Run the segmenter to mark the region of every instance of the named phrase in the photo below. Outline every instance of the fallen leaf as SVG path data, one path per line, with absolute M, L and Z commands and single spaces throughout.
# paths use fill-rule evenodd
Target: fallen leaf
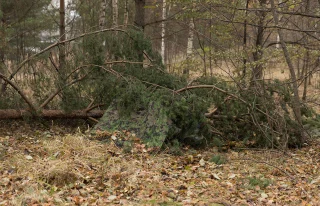
M 25 158 L 28 160 L 32 160 L 33 158 L 33 157 L 29 155 L 25 155 Z
M 201 158 L 201 160 L 199 162 L 200 166 L 204 167 L 205 166 L 205 162 L 203 158 Z
M 236 177 L 236 175 L 235 174 L 231 174 L 227 177 L 230 179 L 232 179 Z
M 265 199 L 269 196 L 267 194 L 263 192 L 262 194 L 261 192 L 261 198 Z
M 216 174 L 214 172 L 213 176 L 215 179 L 220 180 L 220 177 Z
M 114 195 L 110 195 L 108 198 L 108 200 L 112 201 L 116 199 L 118 197 Z

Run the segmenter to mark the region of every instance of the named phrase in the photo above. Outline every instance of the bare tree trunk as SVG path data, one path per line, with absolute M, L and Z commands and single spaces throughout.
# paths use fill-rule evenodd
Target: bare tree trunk
M 301 113 L 300 102 L 297 80 L 293 64 L 290 57 L 283 35 L 282 30 L 278 27 L 279 21 L 278 12 L 277 14 L 277 9 L 275 6 L 274 0 L 270 0 L 273 17 L 273 19 L 275 23 L 279 37 L 279 39 L 287 64 L 289 68 L 290 73 L 292 82 L 292 87 L 294 95 L 293 97 L 292 104 L 293 109 L 295 116 L 295 118 L 299 125 L 301 125 L 302 129 L 301 130 L 301 134 L 299 139 L 299 143 L 302 144 L 306 141 L 306 138 L 303 129 Z
M 128 22 L 129 13 L 128 6 L 128 0 L 125 0 L 124 5 L 124 24 L 123 22 L 125 28 L 126 26 L 127 28 Z
M 193 18 L 191 18 L 189 24 L 189 29 L 187 45 L 187 60 L 189 60 L 190 59 L 193 52 L 194 44 L 193 46 L 194 38 L 194 22 Z M 188 64 L 186 68 L 184 68 L 183 73 L 184 74 L 188 76 L 189 74 L 189 70 L 190 70 L 188 66 Z
M 281 44 L 280 43 L 280 38 L 278 33 L 277 36 L 276 43 L 277 41 L 276 48 L 279 49 L 280 49 Z M 281 19 L 281 16 L 279 14 L 278 21 L 282 20 Z M 282 2 L 282 0 L 279 0 L 279 4 L 283 3 Z
M 113 27 L 117 27 L 118 25 L 118 0 L 112 0 L 112 5 L 113 21 Z
M 146 3 L 146 0 L 135 0 L 135 11 L 136 9 L 135 18 L 135 22 L 134 20 L 135 25 L 143 31 L 145 26 L 145 12 L 144 8 Z
M 134 22 L 136 26 L 140 29 L 142 33 L 144 33 L 145 23 L 145 10 L 146 0 L 135 0 L 135 20 Z M 143 62 L 144 58 L 143 52 L 144 52 L 143 50 L 139 50 L 138 52 L 137 50 L 138 56 L 138 61 Z M 143 68 L 143 65 L 142 66 Z
M 60 10 L 59 8 L 60 14 L 60 21 L 59 30 L 60 42 L 63 42 L 59 46 L 59 70 L 58 87 L 61 87 L 66 84 L 66 78 L 65 80 L 66 74 L 66 44 L 64 41 L 66 40 L 65 20 L 65 2 L 64 0 L 60 0 Z M 67 99 L 66 98 L 65 92 L 62 91 L 61 94 L 61 98 L 63 103 L 66 103 Z
M 212 43 L 210 43 L 209 50 L 209 60 L 210 74 L 211 78 L 213 75 L 212 60 Z M 210 32 L 209 36 L 210 38 L 210 42 L 212 39 L 212 30 L 211 32 L 212 24 L 212 15 L 210 15 L 209 27 L 210 28 L 209 32 Z M 210 4 L 210 14 L 212 13 L 212 7 Z
M 307 52 L 304 58 L 304 67 L 303 71 L 304 71 L 302 76 L 303 76 L 304 85 L 303 90 L 302 100 L 304 100 L 304 102 L 307 98 L 307 94 L 308 80 L 308 73 L 310 65 L 309 63 L 310 57 L 309 53 L 310 53 L 308 49 Z
M 106 22 L 105 23 L 106 15 L 106 7 L 107 5 L 106 0 L 101 0 L 100 5 L 99 21 L 99 27 L 100 31 L 102 29 L 104 29 Z
M 257 33 L 256 41 L 255 46 L 255 50 L 253 53 L 253 59 L 255 63 L 256 61 L 256 65 L 253 69 L 251 80 L 252 80 L 252 84 L 255 84 L 255 81 L 260 79 L 262 78 L 263 70 L 263 64 L 261 61 L 261 60 L 263 57 L 263 40 L 265 28 L 264 26 L 265 18 L 267 14 L 267 12 L 263 11 L 257 11 L 257 14 L 256 14 L 259 19 Z M 267 7 L 266 6 L 266 0 L 259 0 L 260 6 L 263 8 Z
M 64 0 L 60 0 L 60 25 L 59 29 L 60 41 L 62 42 L 66 40 L 65 25 L 65 4 Z M 65 43 L 61 43 L 59 47 L 59 60 L 60 74 L 63 74 L 65 69 Z
M 161 55 L 163 64 L 165 64 L 165 34 L 166 30 L 165 28 L 166 12 L 166 0 L 163 0 L 162 14 L 161 33 Z
M 310 58 L 310 52 L 308 48 L 307 47 L 307 52 L 305 56 L 305 72 L 303 72 L 303 79 L 304 83 L 302 99 L 303 100 L 305 101 L 307 98 L 308 79 L 308 73 L 310 69 L 310 62 L 309 64 Z M 310 0 L 306 0 L 305 3 L 305 13 L 310 13 Z M 305 24 L 307 28 L 305 29 L 310 29 L 310 21 L 307 19 Z M 305 38 L 305 44 L 308 45 L 309 43 L 309 38 L 307 35 Z
M 246 52 L 247 44 L 247 18 L 248 14 L 249 0 L 246 0 L 246 4 L 245 9 L 246 7 L 245 14 L 244 26 L 243 37 L 243 51 Z M 247 59 L 245 55 L 243 58 L 243 69 L 242 78 L 245 78 L 247 69 Z M 210 20 L 211 22 L 211 19 Z

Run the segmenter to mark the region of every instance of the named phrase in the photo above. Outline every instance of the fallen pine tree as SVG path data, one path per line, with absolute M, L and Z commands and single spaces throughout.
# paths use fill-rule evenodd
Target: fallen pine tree
M 103 116 L 104 112 L 103 110 L 93 110 L 89 111 L 83 110 L 76 110 L 69 112 L 68 112 L 61 110 L 44 110 L 40 112 L 36 113 L 32 113 L 28 110 L 5 109 L 4 109 L 0 111 L 0 119 L 20 119 L 28 117 L 35 117 L 53 119 L 61 118 L 72 119 L 96 118 L 99 118 Z

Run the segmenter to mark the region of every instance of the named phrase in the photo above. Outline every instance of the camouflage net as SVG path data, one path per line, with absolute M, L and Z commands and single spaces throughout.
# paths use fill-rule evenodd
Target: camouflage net
M 167 115 L 166 109 L 162 106 L 160 102 L 151 101 L 149 104 L 147 109 L 135 112 L 133 112 L 129 115 L 119 115 L 119 111 L 115 103 L 111 104 L 103 116 L 93 130 L 93 132 L 102 131 L 107 131 L 111 134 L 115 131 L 128 131 L 132 134 L 135 134 L 136 137 L 141 139 L 148 147 L 161 147 L 163 143 L 166 139 L 169 134 L 170 128 L 172 124 Z

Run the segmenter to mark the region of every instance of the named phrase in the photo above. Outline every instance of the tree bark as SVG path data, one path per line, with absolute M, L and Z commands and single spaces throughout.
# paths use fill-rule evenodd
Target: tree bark
M 304 72 L 302 72 L 303 80 L 304 84 L 303 91 L 302 100 L 306 101 L 307 97 L 308 81 L 308 76 L 311 77 L 311 74 L 310 76 L 308 75 L 310 68 L 310 52 L 308 48 L 305 49 L 307 49 L 306 54 L 304 57 Z M 307 0 L 305 2 L 305 10 L 304 12 L 308 14 L 310 13 L 310 2 L 311 1 Z M 306 19 L 306 21 L 304 24 L 307 28 L 305 29 L 310 29 L 310 23 L 309 19 Z M 304 41 L 306 45 L 309 45 L 309 36 L 306 36 Z
M 264 63 L 260 62 L 263 56 L 263 40 L 265 28 L 264 27 L 265 18 L 267 14 L 267 12 L 263 11 L 257 11 L 256 15 L 259 20 L 258 25 L 256 40 L 255 46 L 255 50 L 253 53 L 253 59 L 255 63 L 256 61 L 256 65 L 253 69 L 252 75 L 251 79 L 253 84 L 255 84 L 255 81 L 260 79 L 262 78 L 263 70 L 263 64 Z M 266 0 L 259 0 L 260 6 L 263 8 L 267 7 L 266 6 Z
M 142 33 L 142 34 L 144 33 L 145 23 L 145 10 L 146 0 L 135 0 L 135 22 L 134 20 L 135 25 Z M 139 49 L 141 50 L 137 51 L 138 57 L 138 61 L 143 62 L 144 58 L 143 49 Z M 143 65 L 140 67 L 143 68 Z
M 113 27 L 117 27 L 118 25 L 118 0 L 112 0 L 112 6 L 113 22 Z
M 285 42 L 284 39 L 282 31 L 278 26 L 279 22 L 279 18 L 278 16 L 277 9 L 275 6 L 274 0 L 270 0 L 273 17 L 274 22 L 277 29 L 277 32 L 279 36 L 279 40 L 288 66 L 289 68 L 290 73 L 292 82 L 292 87 L 294 95 L 293 97 L 292 104 L 293 110 L 295 117 L 295 118 L 299 125 L 301 125 L 302 129 L 301 130 L 301 134 L 299 140 L 300 144 L 303 144 L 306 140 L 306 138 L 303 129 L 301 113 L 300 102 L 297 80 L 294 67 L 292 62 Z
M 60 0 L 60 18 L 59 33 L 60 39 L 58 40 L 62 43 L 59 46 L 59 67 L 58 76 L 59 74 L 58 83 L 58 87 L 62 86 L 60 85 L 65 85 L 66 81 L 66 45 L 65 41 L 66 39 L 65 20 L 65 0 Z M 67 101 L 66 96 L 64 92 L 61 92 L 61 98 L 64 103 L 68 102 Z
M 100 8 L 99 21 L 99 27 L 100 31 L 102 28 L 103 30 L 105 26 L 106 12 L 106 7 L 107 5 L 106 0 L 101 0 L 100 4 Z
M 60 42 L 64 42 L 66 40 L 65 27 L 65 4 L 64 0 L 60 0 L 60 26 L 59 28 Z M 60 73 L 64 73 L 63 72 L 65 65 L 65 43 L 61 43 L 59 47 L 59 61 Z
M 243 51 L 246 52 L 247 44 L 247 20 L 248 14 L 249 0 L 246 0 L 246 2 L 245 9 L 246 7 L 245 14 L 244 26 L 243 37 Z M 245 55 L 243 58 L 243 69 L 242 78 L 245 78 L 246 74 L 247 66 L 247 58 Z M 211 71 L 211 75 L 212 77 L 212 73 Z M 211 22 L 211 19 L 210 20 Z
M 0 110 L 0 119 L 20 119 L 28 117 L 32 117 L 32 118 L 36 117 L 40 118 L 53 119 L 61 118 L 68 119 L 85 119 L 90 117 L 94 118 L 98 118 L 102 117 L 105 111 L 101 110 L 93 110 L 88 112 L 85 110 L 77 110 L 70 112 L 66 112 L 62 110 L 43 110 L 41 113 L 37 114 L 33 114 L 28 110 L 3 109 L 5 110 Z
M 144 31 L 145 23 L 145 12 L 144 8 L 146 4 L 146 1 L 144 0 L 135 0 L 135 11 L 136 9 L 135 18 L 135 22 L 134 20 L 135 25 L 143 31 Z
M 187 45 L 187 60 L 189 60 L 193 52 L 193 48 L 194 48 L 193 44 L 194 38 L 194 22 L 193 18 L 191 18 L 189 24 L 189 29 Z M 184 67 L 183 74 L 184 74 L 188 76 L 190 71 L 189 67 L 189 63 L 186 67 L 185 69 Z
M 165 26 L 166 12 L 166 0 L 163 0 L 162 14 L 161 33 L 161 51 L 162 63 L 165 64 L 165 34 L 166 30 Z
M 125 0 L 124 5 L 125 3 L 124 8 L 124 24 L 123 22 L 125 28 L 126 26 L 127 28 L 129 15 L 128 4 L 128 0 Z

